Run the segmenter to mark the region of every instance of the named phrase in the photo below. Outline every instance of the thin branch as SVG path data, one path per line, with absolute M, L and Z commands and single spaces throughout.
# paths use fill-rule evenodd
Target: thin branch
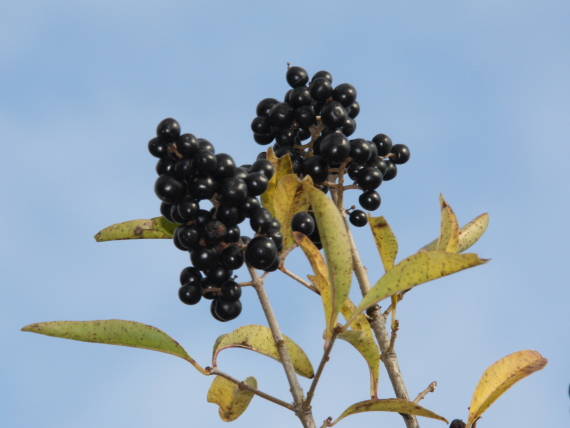
M 327 417 L 323 422 L 320 428 L 324 428 L 331 427 L 334 425 L 332 424 L 333 420 L 332 417 Z
M 433 381 L 421 392 L 418 395 L 414 400 L 414 403 L 418 403 L 423 399 L 430 393 L 431 393 L 435 391 L 437 387 L 437 382 Z
M 332 337 L 325 346 L 324 352 L 312 382 L 309 389 L 304 405 L 309 408 L 312 399 L 314 395 L 316 388 L 326 364 L 329 361 L 331 352 L 336 338 L 336 329 L 333 333 Z
M 398 320 L 394 320 L 392 324 L 392 329 L 389 346 L 388 351 L 388 353 L 393 353 L 394 351 L 395 342 L 397 338 L 397 334 L 399 329 L 399 324 Z
M 393 350 L 389 353 L 390 341 L 386 325 L 387 318 L 382 313 L 379 306 L 376 305 L 368 309 L 367 314 L 369 317 L 369 321 L 381 351 L 381 358 L 389 375 L 391 382 L 397 397 L 404 399 L 409 400 L 409 397 L 398 362 L 397 355 Z M 367 294 L 371 287 L 366 270 L 362 262 L 346 216 L 343 216 L 348 233 L 352 256 L 355 274 L 363 296 Z M 401 414 L 404 419 L 407 428 L 419 428 L 416 416 Z
M 305 280 L 300 276 L 291 271 L 284 266 L 281 266 L 279 269 L 285 274 L 298 282 L 315 293 L 320 294 L 319 290 L 316 289 L 312 284 Z
M 211 368 L 207 371 L 212 375 L 216 375 L 225 378 L 239 386 L 239 388 L 247 390 L 267 400 L 293 411 L 295 410 L 293 405 L 277 398 L 271 395 L 252 387 L 244 382 L 232 377 L 232 376 L 215 368 Z
M 280 356 L 280 360 L 285 371 L 290 386 L 290 390 L 294 400 L 294 410 L 305 428 L 316 428 L 315 423 L 310 408 L 303 408 L 304 394 L 299 382 L 288 350 L 276 317 L 267 294 L 265 290 L 262 277 L 260 278 L 254 268 L 248 266 L 249 271 L 256 291 L 270 328 Z

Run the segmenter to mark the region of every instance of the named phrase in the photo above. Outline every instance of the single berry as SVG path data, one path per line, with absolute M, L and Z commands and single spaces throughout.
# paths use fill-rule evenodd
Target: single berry
M 191 257 L 192 264 L 197 268 L 201 270 L 209 269 L 215 267 L 218 261 L 218 256 L 216 250 L 212 248 L 198 248 L 192 252 Z
M 266 117 L 269 116 L 270 111 L 273 106 L 279 103 L 279 101 L 273 98 L 265 98 L 259 102 L 256 108 L 256 112 L 257 116 L 262 116 Z
M 296 137 L 297 132 L 290 128 L 288 128 L 283 130 L 277 134 L 275 139 L 276 143 L 282 146 L 290 146 L 295 143 Z
M 239 239 L 241 235 L 241 232 L 239 226 L 235 225 L 227 228 L 227 232 L 225 238 L 225 242 L 229 243 L 238 242 Z
M 192 266 L 188 266 L 181 271 L 180 277 L 180 281 L 181 285 L 188 284 L 193 284 L 191 285 L 199 284 L 202 278 L 200 270 Z
M 397 144 L 392 147 L 391 151 L 391 155 L 390 157 L 392 161 L 396 164 L 403 164 L 408 161 L 410 157 L 410 153 L 409 149 L 406 145 L 402 144 Z
M 347 136 L 351 135 L 355 132 L 356 128 L 356 122 L 353 118 L 348 117 L 340 128 L 342 133 Z
M 211 285 L 219 286 L 230 279 L 233 271 L 222 266 L 218 265 L 218 266 L 208 270 L 206 274 L 206 282 Z
M 269 180 L 262 171 L 258 171 L 249 173 L 245 180 L 247 187 L 247 192 L 249 196 L 257 196 L 263 194 L 267 188 Z
M 281 226 L 280 222 L 277 219 L 273 218 L 268 222 L 262 223 L 258 229 L 258 233 L 267 234 L 272 234 L 280 231 Z
M 168 142 L 174 142 L 180 135 L 180 125 L 175 119 L 171 118 L 166 118 L 159 123 L 156 130 L 157 136 L 162 140 Z
M 392 160 L 389 160 L 385 161 L 386 165 L 386 169 L 383 175 L 383 180 L 387 181 L 392 179 L 396 177 L 397 173 L 397 167 L 394 162 L 390 161 Z
M 239 268 L 243 265 L 244 261 L 244 255 L 242 249 L 237 245 L 230 245 L 221 252 L 220 258 L 220 262 L 223 267 L 234 270 Z
M 232 205 L 237 206 L 243 204 L 248 195 L 248 187 L 246 181 L 238 178 L 233 177 L 231 178 L 226 178 L 222 183 L 220 191 L 223 202 Z
M 268 118 L 264 116 L 259 116 L 255 118 L 254 118 L 251 123 L 251 128 L 254 133 L 263 134 L 267 134 L 271 133 L 271 126 Z
M 365 163 L 369 160 L 371 153 L 371 146 L 370 148 L 371 143 L 367 140 L 358 138 L 359 139 L 354 139 L 350 141 L 350 156 L 354 162 L 361 164 Z
M 250 172 L 260 171 L 264 173 L 269 180 L 271 179 L 275 171 L 273 164 L 269 161 L 265 159 L 259 159 L 261 160 L 256 160 L 251 167 L 249 171 Z
M 333 99 L 339 102 L 344 106 L 349 106 L 355 101 L 357 96 L 357 92 L 355 87 L 348 83 L 344 83 L 335 87 L 332 94 Z
M 287 69 L 286 79 L 290 86 L 294 88 L 299 87 L 305 85 L 308 81 L 308 75 L 305 69 L 301 67 L 296 66 L 292 66 Z
M 198 138 L 197 141 L 198 141 L 199 151 L 203 151 L 208 152 L 213 154 L 215 153 L 215 149 L 213 145 L 209 140 L 201 138 Z
M 186 222 L 187 220 L 183 217 L 180 214 L 178 210 L 178 205 L 174 203 L 171 207 L 170 216 L 173 222 L 176 223 L 181 224 Z
M 312 101 L 311 93 L 310 93 L 308 88 L 303 86 L 304 87 L 297 87 L 291 91 L 289 97 L 288 102 L 291 106 L 295 108 L 306 105 L 310 105 Z
M 199 210 L 199 206 L 197 202 L 193 198 L 189 196 L 185 196 L 177 205 L 177 213 L 180 218 L 186 221 L 194 219 L 197 214 Z
M 271 239 L 272 239 L 275 244 L 277 248 L 278 252 L 281 252 L 283 248 L 283 235 L 280 230 L 279 230 L 271 232 L 267 236 Z
M 280 128 L 284 128 L 288 126 L 292 123 L 294 116 L 294 110 L 289 104 L 285 103 L 280 103 L 273 106 L 269 114 L 269 118 L 272 125 Z
M 359 164 L 355 162 L 351 162 L 347 170 L 349 176 L 352 180 L 356 180 L 358 172 L 363 168 L 363 165 Z
M 197 247 L 198 243 L 200 239 L 200 234 L 196 227 L 187 225 L 184 225 L 177 228 L 175 232 L 178 242 L 187 250 L 192 250 Z
M 308 236 L 313 234 L 315 230 L 315 219 L 307 212 L 299 212 L 293 216 L 292 222 L 291 226 L 293 231 L 300 232 Z
M 327 179 L 328 175 L 328 169 L 326 161 L 319 155 L 314 156 L 309 158 L 306 158 L 303 162 L 303 173 L 310 176 L 316 184 L 322 183 Z
M 168 152 L 168 143 L 162 140 L 157 137 L 156 137 L 152 139 L 151 139 L 148 144 L 148 149 L 152 156 L 154 156 L 158 158 L 161 158 L 165 156 Z
M 225 237 L 227 233 L 227 226 L 222 222 L 218 220 L 212 220 L 204 225 L 203 234 L 204 238 L 209 245 L 214 245 L 222 241 Z
M 360 106 L 358 102 L 359 101 L 354 101 L 353 103 L 346 107 L 347 112 L 349 117 L 354 119 L 355 118 L 357 117 L 360 111 Z
M 363 211 L 359 210 L 355 210 L 350 213 L 349 218 L 350 222 L 355 226 L 360 227 L 362 227 L 366 225 L 368 220 L 366 215 Z
M 230 301 L 221 298 L 219 299 L 214 299 L 211 305 L 211 312 L 214 317 L 218 320 L 224 322 L 229 321 L 236 318 L 241 313 L 242 307 L 240 300 Z
M 256 198 L 252 196 L 248 196 L 250 197 L 247 197 L 242 206 L 243 210 L 247 216 L 250 216 L 256 209 L 261 207 L 260 201 Z
M 342 133 L 334 132 L 327 135 L 322 139 L 320 146 L 320 155 L 330 163 L 341 163 L 349 156 L 351 149 L 351 145 L 346 137 Z
M 181 244 L 180 242 L 177 234 L 175 234 L 173 238 L 173 242 L 176 248 L 182 251 L 187 251 L 186 247 Z
M 256 237 L 250 241 L 246 249 L 245 258 L 246 262 L 251 266 L 258 269 L 266 269 L 271 266 L 278 254 L 277 248 L 274 242 L 270 238 L 262 237 Z
M 274 139 L 275 138 L 274 134 L 270 133 L 271 134 L 264 134 L 254 133 L 254 138 L 255 142 L 261 145 L 265 145 L 271 143 Z
M 373 190 L 380 186 L 382 179 L 382 175 L 380 171 L 376 168 L 372 167 L 365 167 L 358 172 L 356 180 L 361 189 L 368 190 Z
M 251 214 L 250 219 L 250 225 L 252 229 L 256 232 L 261 232 L 261 230 L 274 220 L 273 216 L 269 210 L 265 208 L 258 208 Z
M 192 161 L 193 166 L 199 174 L 204 175 L 212 175 L 216 172 L 217 164 L 217 159 L 215 154 L 207 151 L 200 151 Z
M 199 230 L 203 230 L 204 226 L 211 220 L 212 216 L 210 212 L 206 210 L 202 209 L 200 209 L 196 215 L 194 221 L 193 225 L 195 225 Z
M 381 202 L 381 198 L 378 192 L 373 190 L 369 190 L 362 193 L 359 197 L 359 202 L 361 207 L 369 211 L 373 211 L 380 207 Z
M 241 287 L 234 281 L 226 281 L 221 287 L 221 296 L 223 300 L 230 301 L 238 301 L 241 296 Z
M 225 224 L 226 226 L 231 227 L 237 225 L 243 221 L 245 217 L 243 210 L 233 205 L 229 205 L 223 204 L 217 208 L 216 214 L 217 218 Z
M 197 138 L 192 134 L 187 133 L 181 135 L 176 142 L 176 147 L 177 151 L 185 157 L 190 157 L 199 151 L 199 146 Z
M 176 162 L 174 166 L 174 172 L 173 176 L 180 181 L 184 181 L 191 177 L 193 173 L 193 164 L 192 159 L 187 158 L 181 159 Z
M 319 78 L 312 81 L 309 86 L 310 94 L 315 100 L 320 101 L 326 101 L 331 95 L 333 91 L 332 83 L 328 80 L 323 78 Z
M 219 296 L 219 292 L 218 291 L 214 285 L 209 283 L 207 280 L 203 280 L 201 284 L 201 288 L 202 296 L 208 300 L 212 300 Z
M 155 192 L 158 197 L 164 202 L 171 204 L 176 202 L 180 200 L 184 195 L 185 189 L 184 185 L 179 181 L 172 177 L 167 175 L 162 175 L 158 177 L 155 183 Z
M 186 284 L 179 288 L 178 294 L 181 301 L 186 304 L 191 305 L 195 304 L 199 302 L 202 296 L 202 291 L 199 285 Z
M 324 124 L 331 129 L 335 129 L 339 128 L 343 126 L 348 116 L 346 111 L 340 102 L 335 101 L 331 101 L 324 105 L 321 111 L 321 117 Z
M 456 419 L 452 421 L 449 427 L 450 428 L 465 428 L 466 426 L 466 425 L 462 420 Z
M 389 154 L 392 148 L 393 144 L 391 138 L 385 134 L 378 134 L 373 137 L 372 141 L 377 147 L 378 156 L 385 156 Z
M 196 199 L 200 200 L 211 199 L 214 194 L 216 190 L 216 184 L 212 177 L 207 176 L 205 177 L 196 177 L 191 181 L 190 186 L 192 192 L 192 196 Z
M 296 108 L 294 114 L 295 119 L 301 127 L 307 128 L 316 123 L 316 117 L 314 107 L 311 105 L 303 105 L 303 106 Z M 301 139 L 306 139 L 305 137 Z M 309 135 L 310 137 L 310 132 Z
M 159 176 L 162 175 L 173 175 L 176 163 L 175 162 L 171 160 L 166 158 L 162 158 L 157 162 L 155 170 Z
M 231 177 L 235 175 L 236 165 L 234 159 L 229 155 L 225 153 L 215 154 L 216 161 L 217 163 L 215 173 L 216 178 L 222 178 Z
M 312 81 L 316 80 L 320 78 L 323 78 L 331 82 L 332 84 L 333 79 L 332 74 L 327 71 L 326 71 L 322 70 L 324 71 L 319 71 L 314 74 L 312 78 Z

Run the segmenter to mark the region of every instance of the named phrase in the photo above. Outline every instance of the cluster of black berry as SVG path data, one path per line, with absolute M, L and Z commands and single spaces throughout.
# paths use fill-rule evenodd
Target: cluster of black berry
M 282 102 L 272 98 L 265 98 L 257 104 L 256 115 L 251 124 L 255 141 L 263 145 L 275 142 L 273 148 L 277 156 L 291 155 L 295 173 L 312 177 L 314 183 L 326 192 L 328 182 L 337 180 L 339 173 L 347 172 L 349 177 L 354 181 L 353 186 L 363 191 L 359 198 L 359 202 L 362 208 L 371 211 L 378 209 L 382 200 L 376 190 L 382 182 L 393 179 L 397 173 L 397 165 L 407 162 L 411 153 L 405 144 L 393 144 L 391 138 L 384 134 L 378 134 L 370 140 L 360 138 L 348 139 L 356 129 L 356 118 L 360 111 L 356 88 L 347 82 L 333 87 L 331 74 L 326 71 L 320 71 L 314 74 L 310 81 L 306 70 L 297 66 L 292 66 L 287 69 L 286 79 L 292 89 L 288 90 Z M 367 223 L 367 216 L 362 210 L 353 210 L 349 217 L 352 224 L 361 227 Z M 302 141 L 311 139 L 307 144 Z
M 216 154 L 212 143 L 188 133 L 181 135 L 179 122 L 169 117 L 158 124 L 156 137 L 150 140 L 148 147 L 151 154 L 159 159 L 156 169 L 159 176 L 155 183 L 155 193 L 162 201 L 161 214 L 169 220 L 178 224 L 174 236 L 174 244 L 181 250 L 190 252 L 191 266 L 185 268 L 180 275 L 179 299 L 186 304 L 196 304 L 202 297 L 212 300 L 211 313 L 219 321 L 228 321 L 238 316 L 242 308 L 240 301 L 241 289 L 232 273 L 246 262 L 253 267 L 265 270 L 275 270 L 279 262 L 278 253 L 282 244 L 280 225 L 267 209 L 261 207 L 258 197 L 265 191 L 274 172 L 273 165 L 268 160 L 259 159 L 252 165 L 237 166 L 230 155 L 223 153 Z M 239 226 L 246 218 L 250 219 L 251 228 L 258 234 L 252 239 L 242 235 Z M 208 210 L 200 206 L 201 201 L 209 201 L 212 207 Z

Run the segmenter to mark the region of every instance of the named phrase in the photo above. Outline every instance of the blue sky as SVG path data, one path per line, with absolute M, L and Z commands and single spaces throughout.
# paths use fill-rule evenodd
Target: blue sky
M 356 135 L 368 138 L 381 131 L 411 148 L 412 158 L 396 179 L 382 186 L 382 215 L 387 217 L 399 238 L 403 258 L 436 236 L 439 227 L 438 194 L 443 192 L 463 223 L 485 210 L 492 216 L 489 231 L 473 250 L 493 260 L 486 265 L 418 288 L 409 294 L 399 311 L 401 327 L 397 348 L 412 396 L 436 379 L 440 387 L 422 403 L 450 419 L 464 417 L 473 390 L 484 368 L 504 355 L 520 349 L 537 349 L 550 360 L 546 369 L 517 385 L 490 409 L 479 426 L 566 426 L 570 417 L 570 318 L 567 274 L 568 146 L 570 104 L 569 3 L 562 1 L 518 1 L 416 2 L 257 2 L 183 1 L 14 2 L 4 4 L 0 20 L 0 121 L 4 162 L 0 172 L 3 199 L 0 279 L 4 293 L 1 303 L 0 409 L 6 427 L 98 427 L 227 426 L 217 416 L 217 407 L 204 401 L 209 382 L 181 360 L 146 351 L 73 342 L 21 333 L 19 327 L 40 320 L 125 318 L 153 324 L 180 340 L 195 358 L 207 365 L 214 338 L 241 325 L 264 322 L 252 291 L 244 292 L 244 314 L 229 324 L 216 323 L 209 315 L 207 305 L 188 308 L 176 301 L 177 276 L 187 259 L 166 240 L 96 244 L 92 237 L 102 227 L 122 220 L 157 216 L 159 203 L 153 193 L 154 162 L 145 147 L 159 120 L 170 115 L 179 119 L 184 130 L 212 140 L 218 151 L 230 153 L 244 164 L 262 149 L 252 142 L 249 127 L 257 101 L 268 96 L 281 97 L 287 88 L 284 76 L 287 61 L 314 71 L 329 69 L 337 82 L 348 81 L 357 86 L 361 108 Z M 322 326 L 320 302 L 283 276 L 273 274 L 268 289 L 285 332 L 304 347 L 315 365 L 320 357 Z M 313 405 L 317 419 L 338 415 L 349 404 L 367 398 L 367 369 L 359 355 L 345 344 L 336 346 Z M 234 349 L 221 357 L 222 368 L 240 378 L 255 374 L 261 388 L 287 399 L 288 389 L 280 365 L 255 354 Z M 234 427 L 296 427 L 294 416 L 257 398 Z M 355 233 L 373 279 L 381 276 L 381 268 L 367 228 Z M 345 419 L 342 426 L 357 427 L 372 423 L 401 427 L 399 415 L 364 414 Z M 310 270 L 295 253 L 289 267 L 304 275 Z M 386 376 L 382 376 L 381 395 L 393 396 Z M 422 420 L 422 427 L 443 426 L 438 421 Z

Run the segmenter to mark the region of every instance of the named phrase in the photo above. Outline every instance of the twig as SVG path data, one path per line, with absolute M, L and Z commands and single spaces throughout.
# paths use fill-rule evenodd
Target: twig
M 293 411 L 295 410 L 293 405 L 277 398 L 271 395 L 252 387 L 244 382 L 232 377 L 232 376 L 215 368 L 207 368 L 208 373 L 211 375 L 216 375 L 225 378 L 239 386 L 239 388 L 247 390 L 265 399 L 288 409 Z
M 285 274 L 298 282 L 312 291 L 318 294 L 320 294 L 319 290 L 318 290 L 311 284 L 300 276 L 291 271 L 284 266 L 281 266 L 279 269 Z
M 414 400 L 414 403 L 418 403 L 423 399 L 430 393 L 431 393 L 435 391 L 437 387 L 437 382 L 433 381 L 421 392 L 418 395 Z
M 388 353 L 393 353 L 394 351 L 394 347 L 397 336 L 397 335 L 399 328 L 399 324 L 398 320 L 394 320 L 392 325 L 392 329 L 389 346 L 388 351 Z
M 249 271 L 256 291 L 270 328 L 279 353 L 281 362 L 285 371 L 290 386 L 290 390 L 294 400 L 294 410 L 305 428 L 316 428 L 315 423 L 310 408 L 303 408 L 304 394 L 299 382 L 293 364 L 276 317 L 267 294 L 264 287 L 263 281 L 258 275 L 254 268 L 248 266 Z
M 333 423 L 333 421 L 332 417 L 327 417 L 323 422 L 320 428 L 325 428 L 333 426 L 332 421 Z
M 315 392 L 316 388 L 326 364 L 329 360 L 330 355 L 336 338 L 337 332 L 335 329 L 331 338 L 325 346 L 324 352 L 310 387 L 304 404 L 306 407 L 310 407 L 310 404 Z
M 381 351 L 381 358 L 385 366 L 397 397 L 404 399 L 409 400 L 409 397 L 398 362 L 397 355 L 393 350 L 389 353 L 390 341 L 386 325 L 387 318 L 382 313 L 379 306 L 376 305 L 368 309 L 367 314 L 369 317 L 369 321 Z M 363 296 L 371 289 L 366 269 L 362 262 L 352 234 L 350 228 L 347 217 L 343 216 L 348 233 L 352 256 L 355 274 Z M 405 414 L 401 414 L 404 419 L 407 428 L 420 428 L 415 416 Z

